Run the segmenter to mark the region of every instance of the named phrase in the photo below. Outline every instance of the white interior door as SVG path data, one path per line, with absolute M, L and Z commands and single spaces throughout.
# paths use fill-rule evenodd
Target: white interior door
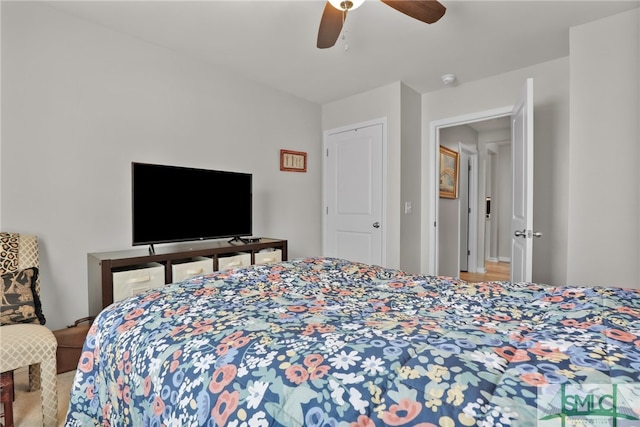
M 512 175 L 513 184 L 511 230 L 511 282 L 532 281 L 532 256 L 533 238 L 536 233 L 533 232 L 533 99 L 533 79 L 528 79 L 521 98 L 514 106 L 512 114 Z
M 325 215 L 324 250 L 325 256 L 337 257 L 355 261 L 378 265 L 384 265 L 383 249 L 383 124 L 367 126 L 328 134 L 325 137 Z

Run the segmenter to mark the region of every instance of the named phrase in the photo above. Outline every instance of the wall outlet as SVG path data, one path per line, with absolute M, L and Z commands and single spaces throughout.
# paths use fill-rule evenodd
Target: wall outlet
M 412 213 L 412 205 L 411 201 L 407 201 L 406 203 L 405 201 L 404 212 L 405 214 L 409 214 Z

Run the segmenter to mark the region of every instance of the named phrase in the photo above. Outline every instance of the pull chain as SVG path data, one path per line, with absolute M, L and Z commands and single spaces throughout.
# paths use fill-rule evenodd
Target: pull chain
M 343 27 L 341 39 L 345 42 L 344 49 L 345 52 L 349 50 L 349 46 L 346 37 L 347 30 L 343 28 L 346 20 L 346 15 L 347 11 L 345 8 L 343 11 L 342 17 L 342 21 Z

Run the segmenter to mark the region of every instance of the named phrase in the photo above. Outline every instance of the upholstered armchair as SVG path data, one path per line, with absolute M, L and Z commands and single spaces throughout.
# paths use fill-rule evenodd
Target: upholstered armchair
M 2 379 L 2 400 L 5 410 L 5 425 L 12 425 L 13 371 L 19 368 L 29 366 L 29 387 L 31 391 L 41 389 L 43 423 L 44 427 L 57 426 L 57 399 L 56 354 L 57 342 L 52 332 L 44 326 L 45 320 L 40 307 L 40 289 L 38 244 L 36 236 L 11 233 L 0 233 L 0 272 L 2 276 L 0 283 L 0 322 L 0 375 Z

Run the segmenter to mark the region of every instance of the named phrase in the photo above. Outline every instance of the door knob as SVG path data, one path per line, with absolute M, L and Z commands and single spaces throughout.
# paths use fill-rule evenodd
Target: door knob
M 374 224 L 373 222 L 373 227 L 377 229 L 378 228 L 380 227 L 380 223 L 379 222 L 375 222 Z
M 542 233 L 540 232 L 535 232 L 524 230 L 516 230 L 513 234 L 517 237 L 530 238 L 534 237 L 538 238 L 542 237 Z

